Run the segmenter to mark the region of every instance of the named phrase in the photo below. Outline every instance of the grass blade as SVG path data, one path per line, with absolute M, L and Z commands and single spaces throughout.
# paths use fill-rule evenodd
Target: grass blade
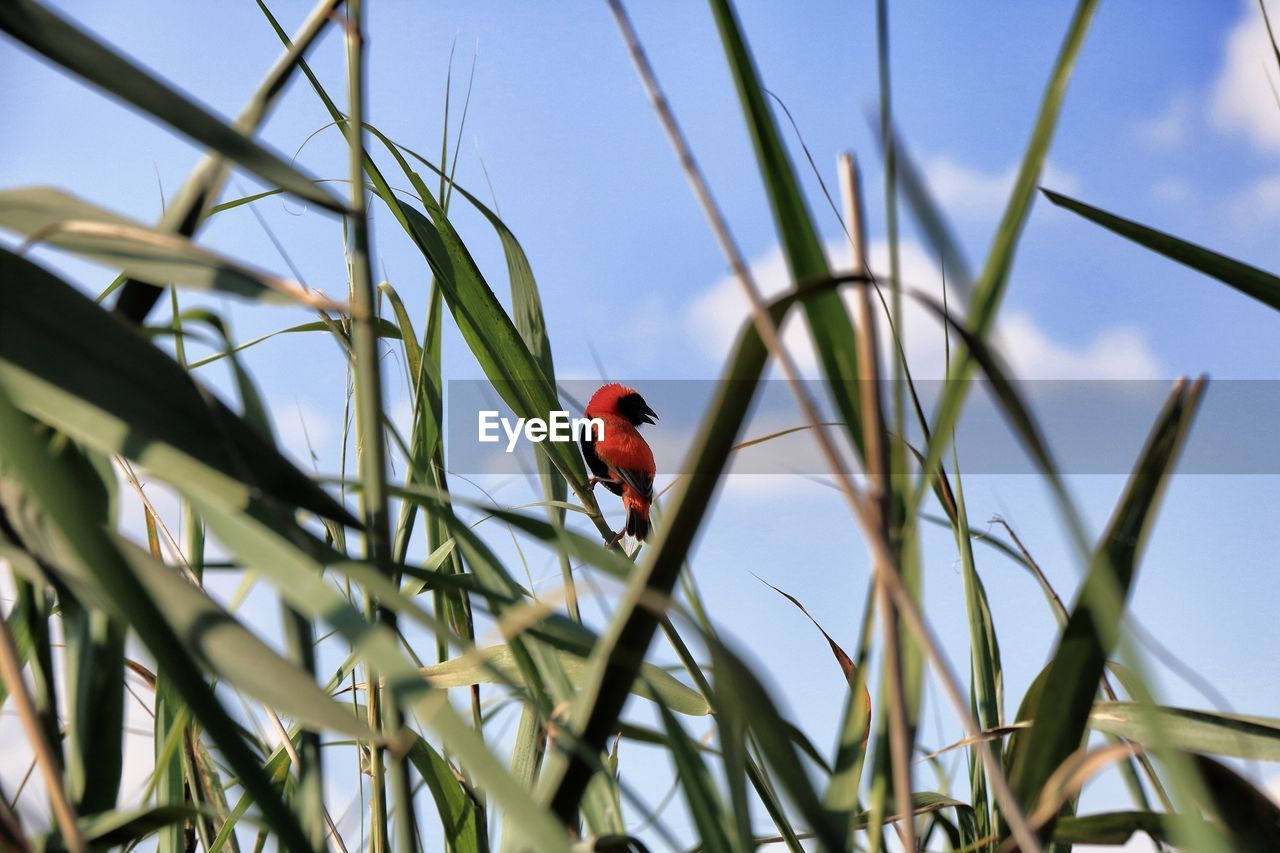
M 1090 728 L 1142 744 L 1151 744 L 1154 739 L 1152 728 L 1159 728 L 1159 736 L 1169 746 L 1188 752 L 1205 753 L 1259 761 L 1280 761 L 1280 718 L 1255 717 L 1160 706 L 1152 708 L 1131 702 L 1098 702 L 1089 716 Z
M 7 474 L 37 503 L 72 554 L 86 571 L 92 571 L 110 588 L 127 609 L 124 616 L 156 658 L 158 664 L 166 667 L 179 691 L 216 743 L 283 843 L 302 849 L 306 846 L 306 836 L 266 778 L 251 751 L 246 746 L 235 723 L 228 716 L 151 597 L 105 530 L 94 523 L 94 515 L 83 483 L 73 470 L 57 462 L 37 438 L 31 421 L 14 407 L 5 387 L 0 384 L 0 449 Z
M 338 213 L 345 212 L 346 206 L 311 178 L 148 73 L 115 51 L 33 0 L 14 0 L 0 5 L 0 29 L 19 42 L 95 86 L 152 116 L 199 144 L 218 152 L 273 185 L 281 187 L 299 198 Z
M 509 646 L 501 645 L 477 650 L 478 654 L 471 654 L 423 668 L 422 672 L 433 685 L 445 688 L 466 686 L 478 683 L 503 683 L 507 680 L 520 681 L 520 673 Z M 710 709 L 702 696 L 674 678 L 664 670 L 649 664 L 643 664 L 639 678 L 632 687 L 634 693 L 676 713 L 696 716 L 709 714 Z M 559 653 L 560 664 L 569 680 L 576 685 L 581 682 L 586 672 L 586 664 L 582 659 L 566 653 Z
M 267 73 L 236 120 L 234 127 L 246 135 L 252 135 L 265 120 L 307 51 L 334 17 L 343 0 L 320 0 L 295 35 L 290 46 Z M 157 228 L 191 238 L 206 218 L 218 209 L 213 203 L 221 190 L 229 171 L 225 160 L 215 152 L 204 158 L 188 178 L 166 209 Z M 159 298 L 161 290 L 142 281 L 126 280 L 115 306 L 117 313 L 139 326 Z
M 788 267 L 798 289 L 830 277 L 830 264 L 764 93 L 764 89 L 731 0 L 709 0 L 729 66 L 735 82 Z M 861 416 L 856 391 L 859 376 L 856 334 L 846 304 L 837 292 L 822 293 L 805 302 L 804 310 L 828 386 L 856 446 L 861 447 Z
M 59 190 L 46 187 L 0 191 L 0 226 L 26 236 L 29 243 L 45 244 L 69 251 L 119 270 L 134 279 L 156 285 L 172 284 L 233 294 L 254 301 L 287 304 L 299 304 L 318 309 L 345 311 L 345 307 L 297 284 L 257 270 L 212 251 L 200 247 L 179 236 L 158 231 Z
M 1045 196 L 1054 204 L 1077 214 L 1144 247 L 1220 281 L 1276 310 L 1280 310 L 1280 277 L 1160 231 L 1120 217 L 1047 189 L 1041 189 Z
M 1179 381 L 1159 415 L 1111 521 L 1098 546 L 1083 585 L 1042 682 L 1043 688 L 1034 706 L 1032 726 L 1017 750 L 1011 750 L 1011 783 L 1022 804 L 1033 804 L 1055 768 L 1079 748 L 1108 655 L 1117 643 L 1120 620 L 1142 548 L 1153 521 L 1163 488 L 1172 469 L 1203 392 L 1203 381 L 1189 386 Z
M 339 504 L 285 458 L 255 430 L 195 382 L 175 362 L 74 289 L 40 267 L 0 249 L 0 349 L 0 374 L 21 407 L 103 453 L 118 453 L 135 460 L 182 491 L 199 491 L 206 500 L 220 500 L 231 506 L 246 506 L 254 494 L 270 496 L 287 506 L 298 506 L 355 527 L 359 523 Z

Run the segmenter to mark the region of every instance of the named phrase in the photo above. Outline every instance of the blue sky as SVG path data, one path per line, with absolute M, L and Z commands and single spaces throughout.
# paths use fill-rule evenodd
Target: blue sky
M 539 281 L 561 375 L 594 378 L 593 345 L 615 378 L 714 379 L 744 309 L 650 109 L 604 4 L 383 3 L 370 9 L 370 117 L 385 133 L 433 158 L 440 151 L 445 75 L 454 45 L 454 121 L 474 55 L 476 79 L 460 148 L 458 181 L 488 199 L 481 155 L 503 217 L 521 239 Z M 1268 87 L 1265 42 L 1252 2 L 1102 3 L 1072 82 L 1044 184 L 1118 213 L 1178 233 L 1265 268 L 1280 269 L 1280 116 Z M 1038 201 L 1018 256 L 1001 329 L 1010 361 L 1027 376 L 1280 378 L 1279 316 L 1248 299 Z M 892 3 L 893 77 L 898 125 L 977 266 L 983 256 L 1069 16 L 1067 3 Z M 843 687 L 820 638 L 784 601 L 746 575 L 748 568 L 799 597 L 836 637 L 852 646 L 868 571 L 860 538 L 834 493 L 800 478 L 731 478 L 692 560 L 699 583 L 728 632 L 753 651 L 818 744 L 831 743 Z M 1276 478 L 1195 476 L 1175 479 L 1155 531 L 1133 604 L 1138 618 L 1190 664 L 1204 671 L 1242 713 L 1278 714 L 1272 686 L 1280 679 L 1280 630 L 1264 606 L 1280 594 L 1273 509 L 1280 495 Z M 148 221 L 197 161 L 194 148 L 4 41 L 0 71 L 9 82 L 0 154 L 2 185 L 54 184 Z M 838 151 L 852 149 L 863 163 L 872 241 L 883 238 L 882 187 L 867 119 L 877 91 L 872 3 L 741 3 L 740 15 L 767 86 L 785 102 L 829 183 Z M 783 287 L 771 219 L 709 11 L 697 3 L 633 3 L 636 26 L 735 233 L 766 287 Z M 65 12 L 224 115 L 233 115 L 280 50 L 254 3 L 58 3 Z M 282 441 L 299 457 L 307 456 L 300 418 L 326 472 L 335 471 L 340 436 L 341 358 L 330 340 L 295 335 L 253 350 L 248 360 L 273 406 Z M 1033 583 L 1012 566 L 979 552 L 1006 656 L 1009 714 L 1051 647 L 1052 622 Z M 1065 595 L 1078 577 L 1038 481 L 985 475 L 966 481 L 972 517 L 1008 516 Z M 309 285 L 338 295 L 346 288 L 337 220 L 288 200 L 258 206 Z M 925 536 L 927 608 L 956 666 L 968 660 L 955 544 L 940 531 Z M 381 210 L 375 219 L 377 268 L 421 317 L 428 278 L 425 264 Z M 287 269 L 252 215 L 243 208 L 214 219 L 201 241 L 273 270 Z M 265 140 L 290 155 L 328 118 L 306 85 L 294 85 L 265 129 Z M 497 242 L 476 215 L 458 208 L 458 223 L 496 291 L 503 292 L 506 272 Z M 242 340 L 306 319 L 288 308 L 250 311 L 216 299 Z M 298 161 L 321 178 L 346 175 L 342 140 L 329 128 L 304 147 Z M 1100 530 L 1122 479 L 1075 477 L 1076 493 Z M 817 218 L 838 256 L 840 231 L 797 147 L 792 148 Z M 337 93 L 343 80 L 341 46 L 332 33 L 317 46 L 313 65 Z M 909 317 L 908 341 L 922 365 L 937 364 L 941 333 Z M 908 277 L 932 286 L 936 274 L 909 226 L 904 249 Z M 111 280 L 104 270 L 42 253 L 89 291 Z M 481 375 L 455 335 L 444 353 L 450 379 Z M 934 744 L 957 734 L 948 709 L 929 706 L 924 739 Z M 670 769 L 637 749 L 646 790 L 661 797 Z M 1168 701 L 1204 707 L 1205 699 L 1152 666 Z M 492 483 L 503 501 L 525 501 L 529 486 L 518 478 Z M 1097 805 L 1117 805 L 1119 786 L 1103 781 L 1091 795 Z M 277 3 L 285 27 L 296 26 L 306 5 Z M 253 179 L 237 175 L 228 194 L 253 191 Z M 787 339 L 804 351 L 798 328 Z

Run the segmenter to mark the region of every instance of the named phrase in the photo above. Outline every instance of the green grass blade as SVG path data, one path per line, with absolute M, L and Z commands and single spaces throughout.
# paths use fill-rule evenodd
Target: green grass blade
M 788 729 L 768 690 L 755 676 L 745 662 L 721 643 L 708 637 L 712 654 L 717 701 L 721 703 L 732 703 L 744 717 L 748 729 L 753 733 L 763 755 L 774 775 L 823 847 L 830 850 L 845 849 L 841 828 L 831 813 L 825 809 L 804 768 L 787 733 Z
M 1226 766 L 1203 755 L 1194 755 L 1195 763 L 1204 780 L 1210 801 L 1200 804 L 1208 813 L 1214 816 L 1229 838 L 1231 850 L 1235 853 L 1265 853 L 1275 849 L 1276 840 L 1280 835 L 1280 807 L 1264 792 Z
M 1144 247 L 1220 281 L 1276 310 L 1280 310 L 1280 277 L 1168 234 L 1120 217 L 1044 188 L 1044 195 L 1056 205 L 1073 212 Z
M 260 127 L 285 89 L 303 56 L 335 16 L 343 0 L 320 0 L 294 37 L 290 46 L 267 73 L 234 123 L 235 128 L 249 137 Z M 191 174 L 167 207 L 159 223 L 159 229 L 191 238 L 206 218 L 218 209 L 213 205 L 224 184 L 229 170 L 224 159 L 216 153 L 207 155 Z M 126 280 L 116 306 L 116 312 L 137 324 L 141 324 L 158 299 L 161 290 L 142 281 Z
M 217 745 L 282 841 L 301 850 L 307 839 L 290 811 L 266 779 L 253 754 L 242 740 L 237 726 L 226 713 L 147 590 L 107 532 L 94 522 L 94 514 L 82 481 L 71 468 L 57 462 L 37 438 L 31 420 L 14 408 L 5 386 L 0 383 L 0 451 L 6 471 L 41 509 L 73 558 L 107 584 L 126 609 L 123 615 L 154 655 L 158 664 L 166 667 L 185 700 Z
M 234 512 L 213 504 L 196 501 L 212 532 L 249 567 L 272 579 L 285 599 L 298 611 L 324 621 L 339 632 L 381 674 L 395 700 L 404 708 L 412 708 L 421 722 L 434 730 L 475 781 L 504 808 L 508 820 L 523 831 L 530 846 L 540 851 L 568 850 L 567 836 L 558 822 L 534 803 L 527 790 L 520 787 L 479 738 L 448 704 L 445 691 L 432 689 L 416 667 L 402 655 L 397 638 L 385 627 L 369 621 L 323 578 L 324 564 L 318 556 L 331 553 L 304 531 L 267 512 Z
M 292 326 L 266 334 L 205 358 L 191 362 L 188 366 L 192 370 L 237 354 L 280 335 L 317 332 L 333 332 L 332 325 L 324 319 Z M 379 318 L 378 326 L 380 337 L 391 340 L 398 340 L 401 336 L 400 328 L 386 319 Z
M 726 853 L 733 849 L 726 828 L 731 822 L 731 817 L 726 813 L 713 780 L 703 759 L 697 744 L 665 705 L 659 704 L 658 708 L 667 734 L 670 753 L 685 800 L 702 848 L 710 853 Z
M 1227 756 L 1256 761 L 1280 761 L 1280 719 L 1248 716 L 1160 706 L 1149 707 L 1132 702 L 1098 702 L 1089 717 L 1089 728 L 1142 744 L 1151 744 L 1154 739 L 1153 727 L 1159 728 L 1159 737 L 1170 746 L 1183 751 Z
M 735 83 L 788 267 L 798 288 L 831 276 L 826 253 L 765 96 L 760 77 L 730 0 L 709 0 L 726 56 Z M 856 445 L 861 447 L 861 416 L 856 391 L 859 376 L 856 334 L 845 303 L 837 292 L 822 293 L 805 302 L 804 310 L 829 389 Z
M 152 116 L 197 143 L 218 152 L 273 185 L 281 187 L 299 198 L 336 212 L 345 212 L 346 206 L 333 195 L 319 187 L 314 180 L 162 82 L 144 71 L 123 56 L 33 0 L 15 0 L 0 5 L 0 29 L 24 45 L 95 86 Z
M 480 657 L 469 655 L 426 667 L 421 671 L 434 686 L 447 688 L 466 686 L 478 683 L 504 683 L 503 678 L 520 681 L 520 674 L 509 645 L 486 647 L 479 650 Z M 650 664 L 643 664 L 641 670 L 641 677 L 634 683 L 632 692 L 677 713 L 696 716 L 709 714 L 710 709 L 702 696 L 676 679 L 664 670 Z M 562 651 L 558 656 L 565 674 L 576 687 L 586 675 L 586 661 Z
M 645 600 L 664 600 L 671 595 L 686 557 L 717 489 L 766 362 L 766 350 L 753 325 L 746 325 L 709 410 L 714 413 L 700 428 L 682 469 L 691 473 L 680 481 L 664 512 L 665 523 L 657 542 L 647 547 L 612 621 L 592 657 L 592 668 L 572 712 L 571 725 L 589 749 L 602 750 L 616 723 L 660 620 Z M 573 817 L 593 770 L 582 758 L 565 759 L 555 755 L 544 773 L 540 792 L 551 802 L 554 812 L 567 821 Z M 794 300 L 789 300 L 773 312 L 777 322 Z
M 1016 751 L 1011 748 L 1010 782 L 1022 804 L 1034 804 L 1051 773 L 1080 745 L 1108 655 L 1116 646 L 1124 603 L 1133 582 L 1141 550 L 1153 522 L 1163 488 L 1173 468 L 1188 427 L 1201 398 L 1203 382 L 1190 386 L 1180 381 L 1159 414 L 1118 505 L 1094 555 L 1081 590 L 1042 682 L 1044 687 L 1034 704 L 1032 727 Z
M 124 679 L 125 625 L 104 612 L 88 610 L 72 596 L 62 595 L 60 600 L 65 646 L 64 662 L 66 730 L 66 774 L 68 793 L 81 817 L 115 809 L 123 769 Z
M 254 494 L 268 495 L 288 506 L 298 506 L 356 527 L 359 523 L 339 504 L 286 459 L 255 430 L 195 382 L 174 361 L 67 284 L 41 268 L 0 249 L 0 301 L 6 308 L 0 315 L 0 373 L 20 407 L 104 453 L 118 453 L 135 460 L 182 491 L 199 491 L 206 500 L 219 500 L 230 506 L 246 506 Z
M 414 739 L 407 756 L 423 779 L 437 806 L 437 812 L 441 820 L 447 847 L 453 853 L 477 853 L 488 850 L 486 829 L 475 801 L 459 779 L 456 770 L 429 744 L 419 736 Z
M 25 236 L 33 243 L 58 247 L 119 270 L 129 277 L 156 285 L 172 284 L 236 295 L 254 301 L 343 310 L 343 306 L 299 285 L 195 245 L 181 236 L 162 232 L 54 188 L 36 187 L 0 191 L 0 226 Z
M 1098 0 L 1081 0 L 1077 4 L 1052 72 L 1008 202 L 970 300 L 967 326 L 976 338 L 985 338 L 991 329 L 1006 290 L 1019 240 L 1029 217 L 1037 183 L 1044 169 L 1072 72 L 1083 46 Z M 933 438 L 926 447 L 924 473 L 912 499 L 912 507 L 918 506 L 928 488 L 928 482 L 949 441 L 948 437 L 958 420 L 968 390 L 967 383 L 957 381 L 947 384 L 935 413 Z M 958 379 L 967 378 L 972 366 L 966 354 L 952 366 L 951 376 Z

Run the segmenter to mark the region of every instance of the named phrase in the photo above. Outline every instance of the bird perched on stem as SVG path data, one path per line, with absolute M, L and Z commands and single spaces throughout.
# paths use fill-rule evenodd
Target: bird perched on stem
M 585 410 L 586 417 L 603 421 L 603 437 L 596 437 L 591 429 L 581 433 L 580 444 L 586 462 L 593 475 L 587 483 L 591 489 L 598 483 L 621 498 L 627 513 L 625 527 L 617 532 L 609 544 L 616 544 L 626 534 L 641 542 L 645 541 L 650 530 L 649 512 L 653 496 L 653 483 L 656 470 L 652 451 L 637 429 L 642 424 L 654 424 L 658 416 L 637 392 L 620 384 L 606 384 L 594 393 Z

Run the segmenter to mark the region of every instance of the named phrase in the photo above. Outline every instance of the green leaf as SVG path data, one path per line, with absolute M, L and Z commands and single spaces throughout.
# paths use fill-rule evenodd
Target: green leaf
M 509 646 L 501 645 L 478 649 L 476 654 L 471 654 L 423 668 L 422 672 L 435 686 L 445 688 L 460 687 L 480 683 L 503 683 L 501 676 L 518 681 L 520 676 Z M 640 679 L 635 682 L 632 692 L 681 714 L 698 716 L 708 714 L 710 709 L 702 696 L 670 675 L 664 670 L 650 664 L 642 664 Z M 586 662 L 581 658 L 561 651 L 558 656 L 565 673 L 575 686 L 579 685 L 586 674 Z
M 728 828 L 733 822 L 726 813 L 718 792 L 702 756 L 698 743 L 691 738 L 668 708 L 660 703 L 658 707 L 667 733 L 667 743 L 676 771 L 681 791 L 685 799 L 703 849 L 716 853 L 732 851 Z
M 288 191 L 300 198 L 339 213 L 346 212 L 346 206 L 338 199 L 318 186 L 314 180 L 148 73 L 123 56 L 33 0 L 13 0 L 0 5 L 0 29 L 24 45 L 95 86 L 154 117 L 199 144 L 218 152 L 264 180 Z
M 453 767 L 429 744 L 422 737 L 415 737 L 407 755 L 422 778 L 436 803 L 438 814 L 441 820 L 448 849 L 454 853 L 477 853 L 488 850 L 485 826 L 472 795 L 465 787 Z
M 511 824 L 521 828 L 528 843 L 537 850 L 564 850 L 569 847 L 563 828 L 545 810 L 538 808 L 526 790 L 520 787 L 477 735 L 448 704 L 446 691 L 433 689 L 419 671 L 400 651 L 398 638 L 383 625 L 370 622 L 323 578 L 324 562 L 333 552 L 296 525 L 260 508 L 239 512 L 195 500 L 200 512 L 219 539 L 249 567 L 272 579 L 285 599 L 295 610 L 312 618 L 322 619 L 340 633 L 384 680 L 394 700 L 403 708 L 414 710 L 418 720 L 435 731 L 450 751 L 483 789 L 503 807 Z
M 1080 592 L 1049 665 L 1042 678 L 1042 690 L 1034 704 L 1032 728 L 1010 746 L 1011 759 L 1010 784 L 1022 804 L 1034 804 L 1050 775 L 1081 743 L 1107 659 L 1117 643 L 1122 612 L 1136 572 L 1137 563 L 1167 479 L 1172 470 L 1203 391 L 1203 381 L 1189 385 L 1179 381 L 1159 415 L 1110 522 L 1096 550 Z
M 846 847 L 841 826 L 834 819 L 834 814 L 825 808 L 806 773 L 788 733 L 789 728 L 766 688 L 742 659 L 713 637 L 707 637 L 713 660 L 717 713 L 724 713 L 727 706 L 744 719 L 747 727 L 754 735 L 760 750 L 782 789 L 786 792 L 824 849 L 837 850 Z
M 103 453 L 118 453 L 134 460 L 181 491 L 238 508 L 246 506 L 259 494 L 356 527 L 358 523 L 344 508 L 279 453 L 268 441 L 188 376 L 177 363 L 66 283 L 25 259 L 0 249 L 0 374 L 18 406 Z
M 1275 850 L 1276 839 L 1280 837 L 1280 808 L 1268 795 L 1226 766 L 1203 755 L 1194 755 L 1195 764 L 1203 778 L 1210 802 L 1198 804 L 1215 818 L 1226 833 L 1233 853 L 1268 853 Z
M 291 326 L 263 335 L 229 349 L 190 363 L 188 368 L 192 370 L 234 355 L 280 335 L 301 333 L 322 332 L 333 332 L 331 323 L 321 320 Z M 401 333 L 394 323 L 379 317 L 378 324 L 380 336 L 389 339 L 401 339 Z
M 52 187 L 33 187 L 0 192 L 0 226 L 24 235 L 29 241 L 70 251 L 118 270 L 135 279 L 159 286 L 171 284 L 222 292 L 257 301 L 341 310 L 345 307 L 295 283 L 252 268 L 199 246 L 180 236 L 159 231 Z
M 330 22 L 337 21 L 337 9 L 344 0 L 320 0 L 294 35 L 291 45 L 264 76 L 234 123 L 234 128 L 250 137 L 262 124 L 282 94 L 305 54 Z M 228 162 L 216 152 L 206 155 L 193 171 L 167 207 L 158 225 L 159 230 L 192 237 L 207 217 L 219 209 L 215 202 L 229 174 Z M 116 312 L 137 325 L 141 324 L 163 291 L 142 281 L 116 279 L 123 289 L 116 303 Z M 254 197 L 280 192 L 272 190 Z
M 570 721 L 580 738 L 593 750 L 602 750 L 617 721 L 660 619 L 650 602 L 669 598 L 721 479 L 764 368 L 767 353 L 754 325 L 747 323 L 708 411 L 713 413 L 699 429 L 681 470 L 692 472 L 679 481 L 663 515 L 664 523 L 657 541 L 644 549 L 643 557 L 631 573 L 628 588 L 591 659 L 590 677 L 584 682 Z M 578 756 L 566 758 L 557 753 L 544 771 L 541 793 L 550 800 L 556 813 L 567 819 L 574 814 L 594 770 Z M 789 298 L 772 310 L 777 323 L 795 300 Z
M 317 686 L 307 674 L 271 649 L 199 588 L 139 546 L 109 531 L 108 536 L 132 573 L 158 607 L 168 628 L 203 670 L 244 691 L 267 706 L 316 728 L 342 732 L 364 740 L 373 737 L 368 728 Z M 62 536 L 40 508 L 37 497 L 8 483 L 0 486 L 0 506 L 25 546 L 60 583 L 70 589 L 85 603 L 107 611 L 117 619 L 125 619 L 130 611 L 118 592 L 73 557 L 75 550 Z M 118 642 L 117 661 L 88 659 L 87 667 L 71 660 L 68 667 L 69 696 L 85 693 L 81 702 L 102 692 L 77 683 L 80 679 L 109 678 L 118 692 L 123 690 L 123 630 L 110 628 L 104 614 L 86 612 L 78 601 L 63 601 L 63 618 L 75 632 L 69 634 L 70 650 L 80 650 L 86 640 L 78 636 L 80 631 L 98 633 L 107 644 L 104 655 Z M 69 699 L 67 713 L 79 723 L 80 734 L 73 734 L 72 742 L 112 719 L 111 704 L 102 696 L 88 708 Z M 116 726 L 97 733 L 104 738 L 119 730 L 122 707 L 115 708 Z M 101 754 L 104 767 L 110 767 L 105 750 Z M 107 744 L 87 743 L 87 747 L 105 748 Z M 113 701 L 119 706 L 123 695 L 116 695 Z M 114 806 L 114 794 L 109 804 L 94 811 Z M 73 464 L 63 452 L 64 464 Z M 89 772 L 104 768 L 88 767 Z
M 764 89 L 731 0 L 710 0 L 726 57 L 736 86 L 787 264 L 798 290 L 831 276 L 823 244 L 804 198 L 794 170 L 765 97 Z M 861 447 L 861 416 L 857 397 L 858 361 L 856 334 L 844 300 L 835 292 L 820 292 L 804 304 L 805 313 L 828 386 L 855 445 Z
M 5 510 L 12 526 L 15 519 L 21 526 L 24 518 L 42 519 L 44 523 L 31 525 L 28 534 L 36 540 L 27 547 L 60 546 L 81 572 L 95 574 L 121 604 L 123 617 L 155 657 L 158 665 L 166 668 L 188 705 L 253 798 L 283 844 L 300 849 L 306 846 L 306 837 L 294 817 L 264 775 L 254 755 L 241 738 L 239 728 L 223 708 L 178 637 L 110 534 L 98 523 L 91 498 L 92 488 L 75 468 L 54 458 L 37 436 L 33 422 L 14 407 L 8 392 L 7 377 L 0 376 L 0 459 L 5 469 L 4 479 L 30 504 L 27 512 L 16 512 L 7 501 Z M 56 542 L 41 534 L 41 526 L 56 534 Z
M 1161 706 L 1151 707 L 1132 702 L 1097 702 L 1089 718 L 1089 727 L 1136 743 L 1151 744 L 1154 738 L 1151 728 L 1158 728 L 1167 745 L 1188 752 L 1205 753 L 1259 761 L 1280 761 L 1280 719 L 1239 715 Z
M 1121 811 L 1078 816 L 1064 816 L 1059 819 L 1054 830 L 1053 839 L 1056 844 L 1084 844 L 1118 846 L 1126 844 L 1135 833 L 1143 832 L 1156 841 L 1169 841 L 1169 835 L 1166 826 L 1169 816 L 1160 813 L 1147 811 Z
M 993 326 L 1009 280 L 1018 244 L 1030 213 L 1037 183 L 1044 168 L 1073 70 L 1097 6 L 1097 0 L 1079 0 L 1052 70 L 1014 185 L 971 299 L 967 325 L 975 337 L 984 338 Z M 958 420 L 968 391 L 968 382 L 948 382 L 936 409 L 933 436 L 926 446 L 922 480 L 913 494 L 912 509 L 919 505 Z M 972 365 L 967 355 L 951 369 L 954 378 L 967 378 Z
M 1117 216 L 1047 189 L 1041 189 L 1046 197 L 1053 203 L 1100 225 L 1142 246 L 1220 281 L 1276 310 L 1280 310 L 1280 277 L 1168 234 Z
M 90 815 L 115 809 L 123 769 L 124 679 L 125 625 L 104 612 L 88 610 L 70 594 L 59 595 L 65 646 L 64 660 L 66 731 L 66 787 L 79 815 Z

